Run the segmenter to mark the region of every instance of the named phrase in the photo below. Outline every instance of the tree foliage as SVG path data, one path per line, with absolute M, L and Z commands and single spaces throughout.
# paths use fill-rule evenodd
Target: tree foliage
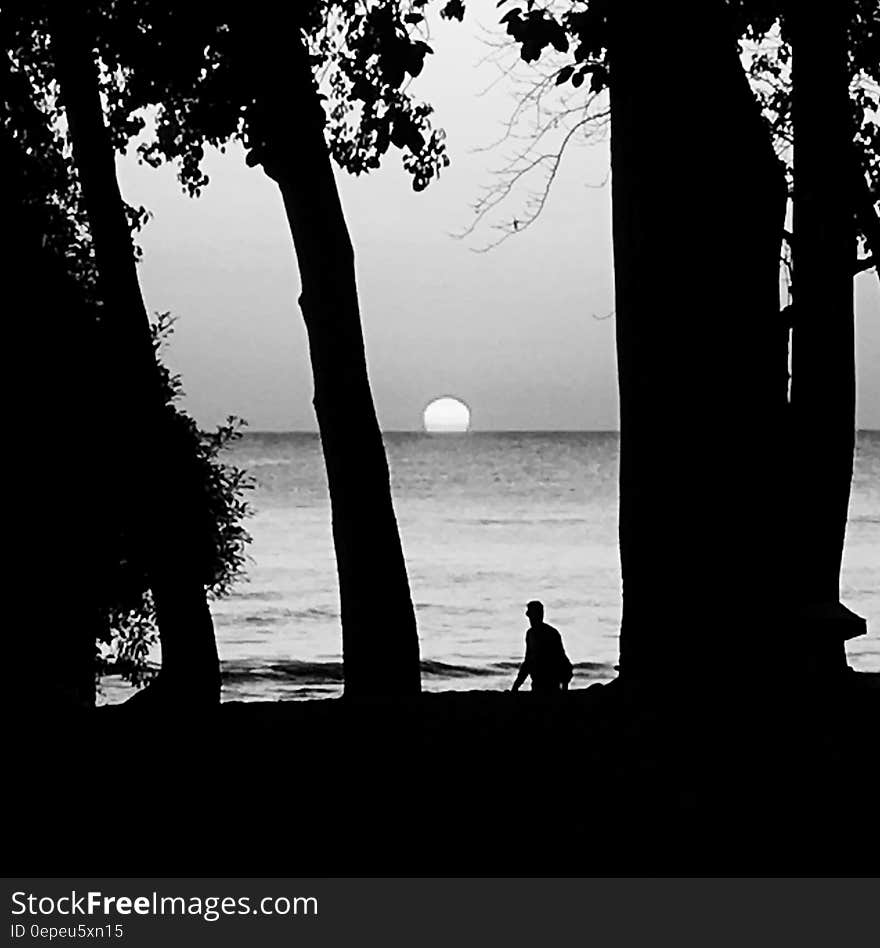
M 427 0 L 318 0 L 301 4 L 267 5 L 256 10 L 229 2 L 184 6 L 163 0 L 135 0 L 122 4 L 106 0 L 85 3 L 82 16 L 90 18 L 102 69 L 102 91 L 116 147 L 122 149 L 139 135 L 138 154 L 147 163 L 175 162 L 182 185 L 193 196 L 209 183 L 202 166 L 206 149 L 239 141 L 248 151 L 249 164 L 260 164 L 262 140 L 257 81 L 262 59 L 282 65 L 290 44 L 305 38 L 325 107 L 327 140 L 333 159 L 345 170 L 356 175 L 377 168 L 392 145 L 397 150 L 416 190 L 424 189 L 448 164 L 443 131 L 432 126 L 432 107 L 411 95 L 410 82 L 422 72 L 426 57 L 431 54 L 426 19 Z M 295 128 L 301 91 L 293 87 L 283 90 L 288 96 L 291 126 Z

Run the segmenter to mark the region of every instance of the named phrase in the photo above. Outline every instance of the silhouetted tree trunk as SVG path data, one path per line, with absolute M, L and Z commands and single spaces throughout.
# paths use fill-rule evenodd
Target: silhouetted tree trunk
M 116 407 L 116 430 L 108 434 L 118 452 L 117 476 L 130 486 L 125 512 L 136 532 L 138 543 L 146 550 L 150 584 L 155 603 L 162 650 L 161 686 L 152 693 L 170 700 L 201 704 L 219 701 L 220 677 L 214 630 L 204 586 L 198 573 L 197 539 L 193 534 L 187 499 L 187 485 L 177 481 L 182 469 L 172 445 L 146 309 L 140 289 L 131 234 L 116 175 L 114 151 L 105 124 L 99 93 L 98 73 L 88 37 L 82 33 L 81 18 L 69 10 L 57 16 L 53 38 L 59 83 L 73 151 L 88 218 L 99 276 L 99 289 L 106 311 L 106 335 L 112 360 L 106 367 L 109 386 L 105 396 Z
M 794 138 L 793 306 L 791 408 L 794 468 L 794 551 L 796 559 L 796 591 L 804 612 L 804 632 L 811 640 L 803 644 L 822 664 L 845 666 L 844 639 L 864 632 L 864 621 L 839 606 L 840 574 L 852 477 L 855 440 L 855 372 L 853 274 L 856 257 L 856 174 L 847 62 L 848 2 L 821 6 L 792 2 L 786 22 L 792 39 L 792 99 Z
M 628 678 L 660 682 L 672 672 L 697 672 L 714 680 L 779 661 L 777 599 L 785 598 L 785 567 L 779 519 L 780 457 L 787 388 L 787 340 L 779 313 L 779 255 L 785 207 L 785 182 L 738 58 L 734 33 L 728 30 L 721 1 L 646 4 L 622 0 L 611 7 L 611 144 L 614 252 L 620 417 L 620 545 L 623 586 L 621 673 Z M 687 112 L 670 106 L 670 49 L 688 50 Z
M 407 695 L 420 691 L 419 647 L 413 604 L 391 495 L 388 464 L 370 390 L 359 309 L 354 256 L 324 135 L 324 113 L 302 44 L 295 37 L 280 54 L 259 46 L 266 61 L 254 67 L 262 82 L 253 124 L 265 146 L 254 156 L 280 187 L 302 279 L 300 303 L 308 335 L 314 383 L 314 404 L 328 479 L 340 595 L 346 695 Z

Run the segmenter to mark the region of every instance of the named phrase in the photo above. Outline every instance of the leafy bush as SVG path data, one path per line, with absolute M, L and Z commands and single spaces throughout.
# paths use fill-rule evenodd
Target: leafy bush
M 199 429 L 197 422 L 178 405 L 183 392 L 181 378 L 170 371 L 161 359 L 161 351 L 173 331 L 173 320 L 169 313 L 160 313 L 152 327 L 153 342 L 162 381 L 168 436 L 185 482 L 190 488 L 187 504 L 197 542 L 199 574 L 212 599 L 227 595 L 234 581 L 243 574 L 246 563 L 246 548 L 251 538 L 242 524 L 251 512 L 245 496 L 253 486 L 252 478 L 241 468 L 222 459 L 223 452 L 239 438 L 246 423 L 232 415 L 212 432 Z M 157 671 L 149 656 L 158 640 L 156 613 L 150 589 L 146 561 L 122 522 L 115 531 L 118 543 L 103 624 L 104 632 L 97 649 L 97 675 L 118 674 L 137 687 L 146 684 Z

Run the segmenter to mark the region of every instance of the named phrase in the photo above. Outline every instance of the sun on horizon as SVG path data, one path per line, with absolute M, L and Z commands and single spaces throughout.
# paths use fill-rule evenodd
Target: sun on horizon
M 425 408 L 423 414 L 423 423 L 425 431 L 429 433 L 465 433 L 470 429 L 471 419 L 471 411 L 467 404 L 460 399 L 449 396 L 444 396 L 433 400 Z

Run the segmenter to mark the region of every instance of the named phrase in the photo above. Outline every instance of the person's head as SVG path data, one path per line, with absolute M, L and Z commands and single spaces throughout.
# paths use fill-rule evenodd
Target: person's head
M 544 606 L 540 601 L 532 600 L 527 603 L 525 614 L 526 614 L 532 626 L 539 624 L 543 621 L 544 611 Z

